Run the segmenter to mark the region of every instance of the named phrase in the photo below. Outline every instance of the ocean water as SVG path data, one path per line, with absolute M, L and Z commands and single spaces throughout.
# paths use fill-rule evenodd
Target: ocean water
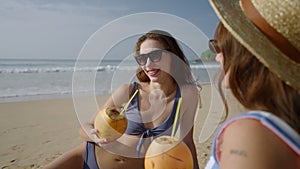
M 12 59 L 0 59 L 0 102 L 8 102 L 32 100 L 55 98 L 68 97 L 72 96 L 72 86 L 75 83 L 79 83 L 73 81 L 74 70 L 76 65 L 76 70 L 82 77 L 79 82 L 81 85 L 76 88 L 76 92 L 83 93 L 90 92 L 90 88 L 85 87 L 85 77 L 93 76 L 92 72 L 96 72 L 93 89 L 96 94 L 109 94 L 121 83 L 125 83 L 136 79 L 130 79 L 127 77 L 134 77 L 135 72 L 137 65 L 134 60 L 123 62 L 116 60 L 105 60 L 98 63 L 96 67 L 90 65 L 95 65 L 95 61 L 80 61 L 85 63 L 83 64 L 77 65 L 75 60 L 36 60 L 32 59 L 28 60 Z M 193 73 L 198 80 L 200 84 L 204 84 L 211 83 L 213 76 L 219 67 L 219 64 L 215 62 L 206 62 L 202 63 L 196 62 L 190 62 Z

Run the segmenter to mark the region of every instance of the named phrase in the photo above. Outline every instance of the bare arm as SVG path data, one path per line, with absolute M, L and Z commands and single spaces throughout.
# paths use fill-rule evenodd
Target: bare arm
M 192 154 L 194 163 L 194 169 L 199 169 L 199 165 L 198 162 L 196 149 L 193 138 L 193 132 L 194 120 L 197 109 L 198 103 L 198 91 L 196 87 L 197 86 L 188 85 L 183 87 L 181 90 L 182 90 L 181 95 L 182 93 L 182 105 L 181 110 L 182 114 L 181 121 L 180 136 L 184 136 L 183 140 L 189 148 Z
M 193 158 L 194 165 L 194 169 L 199 169 L 199 166 L 197 157 L 197 153 L 193 138 L 193 127 L 188 134 L 184 139 L 183 141 L 185 142 L 185 143 L 189 148 L 192 154 Z

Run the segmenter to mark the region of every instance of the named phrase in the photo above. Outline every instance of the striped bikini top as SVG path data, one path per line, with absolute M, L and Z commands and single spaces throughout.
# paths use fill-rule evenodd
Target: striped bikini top
M 220 128 L 215 137 L 213 141 L 212 150 L 209 161 L 206 165 L 205 169 L 219 169 L 220 151 L 220 137 L 228 125 L 233 122 L 240 119 L 254 119 L 259 121 L 263 125 L 271 131 L 278 137 L 288 145 L 299 157 L 298 159 L 300 160 L 300 135 L 285 122 L 276 116 L 267 112 L 259 111 L 250 111 L 250 112 L 235 117 L 228 121 Z

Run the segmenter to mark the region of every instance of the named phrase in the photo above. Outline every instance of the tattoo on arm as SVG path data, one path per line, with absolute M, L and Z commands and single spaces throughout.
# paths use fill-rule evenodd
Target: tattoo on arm
M 230 154 L 235 155 L 242 156 L 243 157 L 247 157 L 247 152 L 245 150 L 241 150 L 231 149 L 230 152 Z

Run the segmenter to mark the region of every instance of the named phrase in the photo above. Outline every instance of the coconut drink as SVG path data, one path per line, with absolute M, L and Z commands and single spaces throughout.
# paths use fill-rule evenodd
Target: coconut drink
M 127 120 L 124 114 L 122 113 L 121 115 L 120 112 L 114 107 L 109 107 L 107 108 L 99 111 L 94 121 L 94 128 L 97 129 L 98 134 L 100 138 L 106 138 L 108 142 L 114 141 L 115 140 L 119 138 L 125 131 L 127 127 Z
M 190 150 L 187 145 L 183 142 L 170 136 L 160 136 L 153 140 L 147 150 L 144 163 L 145 169 L 175 169 L 173 168 L 180 169 L 193 169 L 193 158 Z

